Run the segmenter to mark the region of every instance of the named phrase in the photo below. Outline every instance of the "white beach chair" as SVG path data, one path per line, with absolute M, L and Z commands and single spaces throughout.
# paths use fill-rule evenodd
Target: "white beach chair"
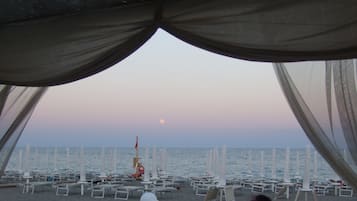
M 280 198 L 286 197 L 287 190 L 288 186 L 285 186 L 281 184 L 276 184 L 275 186 L 274 193 L 275 191 L 275 195 L 274 200 L 276 200 Z
M 340 187 L 339 188 L 339 196 L 342 197 L 352 197 L 353 195 L 353 191 L 352 187 L 348 186 L 342 186 Z
M 333 187 L 326 184 L 316 184 L 313 186 L 313 190 L 314 190 L 316 195 L 319 196 L 325 196 L 326 194 L 327 193 L 328 193 L 330 189 L 333 190 Z
M 129 192 L 130 193 L 128 189 L 122 188 L 118 187 L 120 188 L 116 188 L 115 191 L 114 195 L 114 199 L 127 200 L 128 200 L 129 196 Z
M 91 197 L 96 198 L 104 198 L 105 194 L 105 188 L 103 186 L 97 185 L 93 185 L 91 189 Z
M 24 186 L 23 187 L 22 193 L 25 194 L 23 193 L 27 193 L 31 191 L 32 195 L 34 192 L 34 185 L 30 182 L 31 183 L 26 183 L 26 182 L 20 185 Z
M 202 196 L 206 196 L 207 192 L 208 194 L 209 189 L 215 187 L 215 184 L 207 183 L 203 183 L 201 184 L 197 184 L 196 186 L 195 195 Z
M 176 191 L 177 191 L 177 189 L 173 187 L 164 187 L 160 186 L 158 187 L 154 187 L 152 188 L 152 192 L 155 193 L 156 196 L 162 196 L 168 193 L 170 193 Z
M 215 201 L 217 199 L 218 193 L 219 190 L 216 188 L 210 188 L 205 196 L 205 197 L 204 201 Z
M 68 196 L 69 194 L 69 188 L 68 184 L 63 183 L 61 184 L 57 184 L 56 187 L 56 196 Z
M 234 191 L 234 187 L 230 185 L 229 186 L 225 186 L 224 189 L 225 201 L 235 201 Z
M 76 188 L 80 187 L 80 184 L 75 182 L 76 183 L 60 183 L 55 185 L 56 187 L 56 196 L 68 196 L 71 188 Z
M 262 193 L 266 191 L 270 191 L 273 192 L 273 188 L 272 184 L 269 184 L 261 182 L 262 183 L 253 183 L 252 185 L 251 192 L 255 192 Z
M 52 182 L 42 181 L 44 182 L 39 181 L 37 182 L 32 182 L 32 195 L 36 190 L 37 188 L 37 192 L 40 188 L 48 187 L 46 188 L 51 187 L 52 187 L 53 183 Z
M 123 185 L 115 188 L 114 199 L 127 200 L 128 200 L 129 196 L 135 193 L 136 192 L 140 192 L 141 194 L 144 190 L 142 186 L 127 186 Z

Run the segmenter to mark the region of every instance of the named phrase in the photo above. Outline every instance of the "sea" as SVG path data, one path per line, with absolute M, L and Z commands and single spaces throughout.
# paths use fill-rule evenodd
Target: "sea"
M 303 177 L 306 160 L 306 149 L 289 149 L 289 155 L 287 163 L 286 148 L 275 148 L 275 165 L 272 164 L 273 152 L 273 148 L 225 148 L 225 154 L 223 155 L 220 147 L 214 148 L 174 148 L 156 147 L 154 148 L 148 148 L 147 151 L 143 148 L 139 148 L 138 152 L 140 159 L 146 170 L 153 168 L 153 158 L 156 158 L 157 167 L 164 169 L 170 175 L 186 177 L 206 175 L 210 162 L 209 157 L 212 150 L 216 149 L 221 158 L 225 155 L 224 172 L 227 179 L 243 178 L 248 174 L 259 179 L 262 175 L 267 178 L 272 178 L 272 167 L 275 166 L 276 172 L 276 178 L 284 178 L 284 167 L 288 166 L 288 174 L 290 178 L 299 177 Z M 49 173 L 63 169 L 70 170 L 78 173 L 83 162 L 86 172 L 101 172 L 129 175 L 135 172 L 133 165 L 133 159 L 137 151 L 133 148 L 107 147 L 84 147 L 82 158 L 80 154 L 81 147 L 27 147 L 16 147 L 13 152 L 6 168 L 7 171 L 18 170 L 22 171 L 26 170 L 44 172 Z M 310 167 L 309 172 L 310 177 L 322 181 L 330 180 L 339 178 L 333 170 L 321 156 L 311 148 L 308 162 Z M 155 148 L 157 154 L 152 154 Z

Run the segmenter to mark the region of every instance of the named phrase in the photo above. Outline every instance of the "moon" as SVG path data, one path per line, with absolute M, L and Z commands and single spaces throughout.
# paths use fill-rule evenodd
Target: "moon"
M 164 119 L 161 118 L 159 121 L 160 125 L 164 125 L 166 123 Z

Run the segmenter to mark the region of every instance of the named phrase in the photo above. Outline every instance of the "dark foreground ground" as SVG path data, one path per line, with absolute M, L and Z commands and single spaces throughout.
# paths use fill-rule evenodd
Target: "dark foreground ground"
M 90 195 L 90 191 L 86 191 L 84 196 L 81 196 L 79 189 L 75 191 L 71 192 L 70 196 L 56 196 L 55 191 L 52 187 L 48 187 L 40 189 L 33 194 L 29 193 L 22 193 L 22 187 L 9 187 L 5 188 L 0 188 L 0 201 L 92 201 L 96 200 L 109 201 L 114 201 L 114 194 L 107 193 L 103 199 L 97 198 L 92 198 Z M 191 187 L 187 184 L 182 184 L 181 188 L 178 191 L 164 194 L 162 195 L 158 195 L 158 200 L 163 201 L 203 201 L 205 197 L 195 195 Z M 330 195 L 326 196 L 319 196 L 316 198 L 320 201 L 357 201 L 357 196 L 349 197 L 341 197 Z M 247 190 L 237 190 L 235 194 L 235 201 L 251 201 L 252 196 L 258 193 L 253 193 Z M 140 193 L 130 195 L 129 201 L 136 201 L 140 200 Z M 274 198 L 274 193 L 263 193 L 269 197 Z M 292 193 L 289 200 L 295 200 L 295 193 Z M 309 193 L 307 201 L 313 201 L 312 196 Z M 305 200 L 305 196 L 301 194 L 299 200 Z M 276 200 L 286 201 L 286 198 L 280 198 Z

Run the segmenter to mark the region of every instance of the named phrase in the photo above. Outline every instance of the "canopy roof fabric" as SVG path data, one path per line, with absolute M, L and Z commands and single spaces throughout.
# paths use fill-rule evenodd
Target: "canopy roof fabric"
M 255 0 L 68 0 L 2 0 L 0 4 L 0 85 L 0 99 L 0 176 L 21 133 L 46 87 L 15 87 L 9 85 L 38 86 L 57 85 L 73 81 L 89 76 L 107 68 L 124 59 L 147 41 L 160 27 L 182 40 L 210 51 L 231 57 L 256 61 L 273 62 L 287 62 L 313 60 L 349 59 L 357 57 L 357 2 L 353 0 L 277 0 L 271 1 Z M 357 141 L 356 102 L 357 97 L 356 76 L 356 60 L 347 61 L 334 61 L 321 64 L 319 72 L 314 81 L 323 80 L 319 85 L 313 82 L 309 88 L 322 92 L 326 91 L 326 95 L 315 94 L 306 97 L 299 83 L 307 83 L 303 78 L 309 78 L 312 72 L 307 63 L 299 63 L 297 68 L 283 64 L 276 64 L 276 71 L 284 92 L 297 118 L 314 145 L 334 169 L 344 177 L 357 190 L 357 161 L 356 148 Z M 315 114 L 315 105 L 310 101 L 318 98 L 326 98 L 326 107 L 324 111 L 328 115 L 330 124 L 321 123 Z M 345 139 L 345 144 L 337 145 L 334 132 L 335 127 L 332 120 L 340 120 L 341 133 L 339 139 Z M 342 159 L 341 154 L 335 154 L 341 149 L 348 149 L 349 157 Z M 326 138 L 330 131 L 322 128 L 325 124 L 330 126 L 332 137 Z M 324 79 L 316 79 L 323 75 Z
M 264 1 L 260 0 L 137 0 L 79 0 L 73 1 L 59 0 L 55 1 L 37 0 L 18 1 L 12 0 L 0 1 L 0 83 L 5 84 L 31 86 L 45 86 L 61 84 L 77 80 L 94 74 L 109 67 L 125 58 L 138 48 L 151 37 L 158 28 L 162 28 L 179 38 L 198 47 L 227 56 L 249 60 L 271 62 L 352 58 L 357 57 L 357 3 L 353 0 L 338 1 L 308 0 L 303 1 L 287 0 Z

